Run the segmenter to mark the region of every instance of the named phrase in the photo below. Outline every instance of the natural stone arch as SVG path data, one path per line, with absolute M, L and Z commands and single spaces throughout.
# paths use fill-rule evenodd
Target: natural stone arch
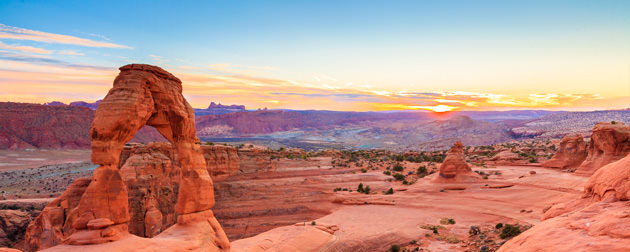
M 84 244 L 99 243 L 116 240 L 127 233 L 127 225 L 129 219 L 127 190 L 117 169 L 119 158 L 125 143 L 132 139 L 136 132 L 145 125 L 153 126 L 175 146 L 177 160 L 181 167 L 181 175 L 178 198 L 175 208 L 181 222 L 199 220 L 195 213 L 204 218 L 213 214 L 209 210 L 214 206 L 214 195 L 212 181 L 206 169 L 206 163 L 197 138 L 194 119 L 194 112 L 183 96 L 181 81 L 171 74 L 158 67 L 147 65 L 132 64 L 121 67 L 120 73 L 115 80 L 113 87 L 97 108 L 90 132 L 92 143 L 92 162 L 100 165 L 95 171 L 91 182 L 81 199 L 73 220 L 73 227 L 79 231 L 72 235 L 68 242 L 72 244 Z M 212 228 L 221 229 L 217 222 Z M 226 238 L 224 247 L 229 245 Z

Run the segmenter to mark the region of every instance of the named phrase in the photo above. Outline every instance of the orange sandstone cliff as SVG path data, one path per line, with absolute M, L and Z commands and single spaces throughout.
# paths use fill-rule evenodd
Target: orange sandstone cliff
M 586 159 L 578 168 L 575 173 L 579 175 L 589 176 L 597 170 L 605 165 L 618 160 L 626 156 L 630 151 L 630 127 L 621 122 L 613 123 L 598 123 L 594 126 L 593 131 L 588 149 L 588 155 Z
M 561 140 L 559 148 L 551 159 L 547 161 L 542 164 L 543 167 L 558 168 L 562 168 L 560 169 L 575 167 L 579 166 L 586 158 L 587 154 L 587 145 L 583 138 L 581 134 L 568 134 Z

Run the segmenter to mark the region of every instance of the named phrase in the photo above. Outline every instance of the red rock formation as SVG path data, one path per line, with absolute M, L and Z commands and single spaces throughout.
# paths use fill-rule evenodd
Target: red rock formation
M 528 162 L 524 160 L 519 157 L 519 155 L 511 150 L 503 150 L 491 158 L 490 161 L 497 165 L 519 165 L 527 163 Z
M 594 126 L 593 131 L 588 149 L 588 155 L 585 161 L 578 168 L 575 173 L 579 175 L 589 176 L 597 170 L 605 165 L 621 159 L 630 153 L 630 127 L 621 122 L 616 122 L 615 124 L 609 123 L 598 123 Z
M 263 150 L 257 149 L 239 149 L 238 154 L 240 162 L 240 169 L 242 173 L 248 173 L 270 171 L 275 171 L 277 167 L 278 159 L 271 159 L 271 155 Z
M 36 218 L 34 221 L 29 224 L 25 234 L 25 240 L 24 251 L 35 251 L 51 247 L 62 243 L 64 239 L 75 231 L 71 224 L 77 217 L 76 209 L 81 197 L 92 180 L 88 178 L 76 179 L 61 196 L 49 203 Z
M 118 171 L 119 159 L 124 144 L 133 138 L 136 132 L 145 125 L 153 126 L 167 139 L 173 143 L 178 164 L 182 167 L 179 182 L 178 198 L 174 208 L 178 216 L 178 223 L 184 225 L 193 222 L 208 221 L 215 232 L 211 240 L 220 248 L 229 248 L 229 244 L 220 226 L 216 222 L 210 210 L 214 204 L 212 181 L 207 171 L 204 156 L 196 136 L 193 110 L 182 95 L 181 81 L 169 73 L 158 67 L 146 65 L 128 65 L 120 68 L 121 72 L 114 82 L 114 86 L 97 108 L 90 132 L 92 152 L 92 162 L 101 165 L 94 172 L 92 181 L 81 198 L 76 211 L 77 217 L 72 223 L 72 227 L 78 230 L 65 241 L 70 244 L 92 244 L 118 240 L 126 236 L 130 219 L 127 187 Z
M 628 211 L 630 207 L 630 161 L 630 154 L 623 159 L 609 164 L 596 171 L 589 179 L 585 186 L 585 191 L 581 198 L 564 204 L 555 205 L 544 214 L 542 222 L 518 236 L 508 241 L 499 251 L 630 251 L 630 215 Z
M 439 175 L 436 179 L 436 181 L 443 182 L 465 182 L 478 180 L 479 176 L 473 172 L 469 165 L 466 163 L 465 156 L 462 143 L 458 141 L 452 147 L 447 153 L 447 155 L 440 167 Z
M 213 179 L 223 179 L 230 176 L 234 175 L 240 171 L 240 160 L 236 148 L 227 146 L 220 146 L 216 145 L 212 146 L 203 145 L 202 148 L 207 165 L 207 169 L 209 173 Z
M 586 159 L 587 153 L 586 147 L 586 143 L 583 139 L 582 135 L 578 134 L 569 134 L 564 137 L 560 143 L 560 147 L 554 155 L 553 158 L 547 161 L 542 164 L 543 167 L 558 168 L 564 168 L 577 167 Z
M 140 146 L 129 148 L 131 152 L 119 171 L 129 193 L 129 212 L 130 216 L 129 229 L 130 233 L 143 237 L 153 237 L 160 233 L 167 228 L 176 223 L 177 217 L 175 211 L 175 207 L 177 196 L 177 190 L 180 173 L 180 167 L 173 163 L 174 157 L 174 151 L 169 143 L 153 143 L 146 146 Z
M 29 213 L 17 210 L 0 210 L 0 243 L 4 246 L 7 244 L 12 244 L 16 242 L 19 237 L 17 235 L 23 233 L 31 219 L 31 217 Z
M 36 104 L 0 102 L 0 142 L 0 149 L 13 148 L 28 148 L 33 146 L 39 148 L 68 148 L 72 149 L 81 148 L 86 148 L 90 146 L 89 136 L 88 132 L 90 123 L 94 119 L 93 111 L 87 108 L 68 106 L 49 106 Z

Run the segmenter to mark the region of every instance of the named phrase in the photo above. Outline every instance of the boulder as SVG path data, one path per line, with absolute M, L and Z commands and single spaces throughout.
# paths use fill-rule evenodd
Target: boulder
M 439 176 L 434 180 L 440 182 L 470 182 L 475 181 L 479 179 L 479 175 L 473 172 L 470 166 L 466 163 L 465 156 L 462 143 L 458 141 L 452 147 L 447 153 L 447 155 L 439 169 Z
M 20 239 L 24 232 L 27 227 L 28 223 L 31 221 L 31 217 L 29 213 L 17 210 L 0 210 L 0 245 L 4 246 L 7 244 L 12 244 L 16 242 Z
M 578 175 L 589 176 L 597 170 L 605 165 L 624 158 L 630 151 L 630 126 L 620 122 L 611 123 L 607 122 L 600 122 L 594 126 L 593 131 L 588 149 L 588 155 L 586 159 L 578 168 L 575 173 Z
M 551 159 L 547 161 L 542 164 L 543 167 L 556 168 L 570 168 L 579 166 L 586 158 L 587 154 L 586 143 L 583 138 L 581 134 L 570 134 L 563 137 L 559 145 L 559 148 Z

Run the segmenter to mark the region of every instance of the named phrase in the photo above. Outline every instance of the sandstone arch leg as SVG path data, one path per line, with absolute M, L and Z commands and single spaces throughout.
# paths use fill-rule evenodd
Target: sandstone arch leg
M 182 169 L 178 198 L 175 209 L 180 216 L 178 223 L 186 224 L 192 221 L 207 221 L 210 217 L 214 219 L 211 209 L 214 204 L 214 195 L 212 181 L 207 171 L 205 162 L 196 133 L 193 110 L 182 95 L 181 81 L 169 73 L 157 67 L 145 65 L 128 65 L 120 68 L 121 72 L 114 82 L 114 86 L 103 100 L 96 111 L 95 118 L 90 131 L 92 142 L 92 162 L 100 165 L 95 171 L 91 182 L 81 199 L 77 209 L 79 217 L 72 225 L 78 230 L 66 242 L 72 244 L 91 244 L 117 240 L 127 234 L 127 224 L 129 220 L 127 189 L 117 169 L 120 154 L 124 144 L 130 140 L 140 128 L 146 125 L 153 126 L 176 147 L 177 159 Z M 220 237 L 216 241 L 225 244 L 221 247 L 229 247 L 229 241 Z

